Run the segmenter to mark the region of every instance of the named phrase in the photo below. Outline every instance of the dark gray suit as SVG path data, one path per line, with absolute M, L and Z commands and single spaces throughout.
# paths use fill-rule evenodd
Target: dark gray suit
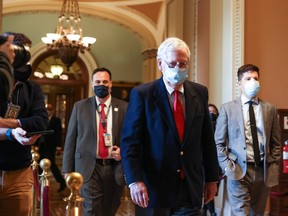
M 85 215 L 103 215 L 99 212 L 105 212 L 105 216 L 115 214 L 120 204 L 120 199 L 123 187 L 116 184 L 114 173 L 109 171 L 114 171 L 116 164 L 112 166 L 104 166 L 96 164 L 97 140 L 97 133 L 98 131 L 96 123 L 96 100 L 94 96 L 75 103 L 71 116 L 68 127 L 64 150 L 63 163 L 62 171 L 65 173 L 78 172 L 83 176 L 84 182 L 81 192 L 85 199 L 84 206 L 90 206 L 90 213 L 85 212 Z M 121 100 L 112 97 L 111 102 L 112 106 L 110 112 L 112 112 L 112 133 L 113 145 L 119 146 L 120 138 L 120 133 L 126 110 L 128 104 Z M 103 173 L 108 171 L 114 175 L 109 177 L 113 184 L 106 188 L 102 183 L 103 180 L 108 181 L 107 179 L 97 179 L 97 184 L 91 184 L 91 177 L 96 174 L 102 177 Z M 101 195 L 101 193 L 106 200 L 106 198 L 110 200 L 110 205 L 108 206 L 97 207 L 96 212 L 91 206 L 97 206 L 97 201 Z
M 249 167 L 247 164 L 246 139 L 245 141 L 244 123 L 242 109 L 241 98 L 237 99 L 222 105 L 219 116 L 217 120 L 215 135 L 215 140 L 217 148 L 219 164 L 224 172 L 226 166 L 233 168 L 229 173 L 227 182 L 228 186 L 228 193 L 230 205 L 233 205 L 233 209 L 237 211 L 237 208 L 229 194 L 229 184 L 230 182 L 234 183 L 234 193 L 237 193 L 236 186 L 236 181 L 240 180 L 239 182 L 244 180 L 250 173 L 248 173 Z M 264 163 L 263 167 L 255 169 L 256 173 L 259 170 L 260 175 L 257 176 L 263 178 L 263 187 L 258 189 L 258 198 L 259 202 L 263 197 L 263 204 L 266 204 L 266 197 L 260 195 L 263 189 L 272 187 L 278 184 L 279 161 L 281 154 L 280 131 L 279 119 L 276 107 L 259 99 L 259 106 L 261 106 L 264 130 L 263 134 L 264 156 Z M 238 211 L 236 214 L 239 215 L 243 213 Z M 240 191 L 236 196 L 240 197 Z M 256 189 L 255 184 L 253 189 Z M 242 210 L 245 209 L 242 205 Z

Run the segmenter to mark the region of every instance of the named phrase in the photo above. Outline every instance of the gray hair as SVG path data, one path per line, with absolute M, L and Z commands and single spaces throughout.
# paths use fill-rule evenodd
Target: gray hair
M 174 37 L 168 37 L 170 38 L 166 38 L 160 45 L 157 52 L 157 59 L 159 59 L 166 60 L 167 54 L 167 52 L 171 51 L 176 50 L 186 49 L 187 51 L 189 61 L 190 59 L 190 54 L 191 56 L 190 50 L 187 44 L 182 40 L 178 38 Z

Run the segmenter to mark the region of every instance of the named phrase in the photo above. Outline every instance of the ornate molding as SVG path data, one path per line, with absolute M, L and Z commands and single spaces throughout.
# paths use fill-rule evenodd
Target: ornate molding
M 193 48 L 193 54 L 191 57 L 191 59 L 194 61 L 191 61 L 193 65 L 192 66 L 192 71 L 190 75 L 192 81 L 196 81 L 196 74 L 198 67 L 198 8 L 199 4 L 198 4 L 200 0 L 194 0 L 194 20 L 193 18 L 194 23 L 193 40 L 193 45 L 192 50 Z
M 155 58 L 156 60 L 157 54 L 157 49 L 151 48 L 153 49 L 147 49 L 142 52 L 142 56 L 144 61 L 148 59 L 151 59 Z
M 234 9 L 234 30 L 233 28 L 234 34 L 233 42 L 234 44 L 234 50 L 233 50 L 235 54 L 233 61 L 233 69 L 234 87 L 233 85 L 234 91 L 234 97 L 239 97 L 240 93 L 238 86 L 238 81 L 237 77 L 236 72 L 241 65 L 243 64 L 244 46 L 243 47 L 244 41 L 244 0 L 235 0 Z

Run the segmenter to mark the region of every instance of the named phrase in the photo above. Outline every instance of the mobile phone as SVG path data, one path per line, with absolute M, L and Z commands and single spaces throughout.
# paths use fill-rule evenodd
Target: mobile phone
M 26 133 L 26 137 L 30 137 L 34 135 L 45 135 L 54 133 L 54 130 L 47 130 L 43 131 L 39 131 L 29 132 Z

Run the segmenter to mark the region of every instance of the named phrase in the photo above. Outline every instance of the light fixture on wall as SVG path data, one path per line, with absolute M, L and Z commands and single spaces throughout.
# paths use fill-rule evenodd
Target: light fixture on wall
M 67 68 L 68 72 L 70 67 L 76 60 L 78 55 L 79 50 L 83 53 L 85 49 L 88 50 L 90 49 L 90 45 L 96 42 L 96 38 L 90 37 L 82 37 L 81 19 L 79 11 L 78 0 L 63 0 L 63 3 L 58 22 L 56 33 L 47 33 L 46 37 L 42 37 L 42 42 L 46 44 L 48 49 L 58 49 L 58 53 L 60 58 Z

